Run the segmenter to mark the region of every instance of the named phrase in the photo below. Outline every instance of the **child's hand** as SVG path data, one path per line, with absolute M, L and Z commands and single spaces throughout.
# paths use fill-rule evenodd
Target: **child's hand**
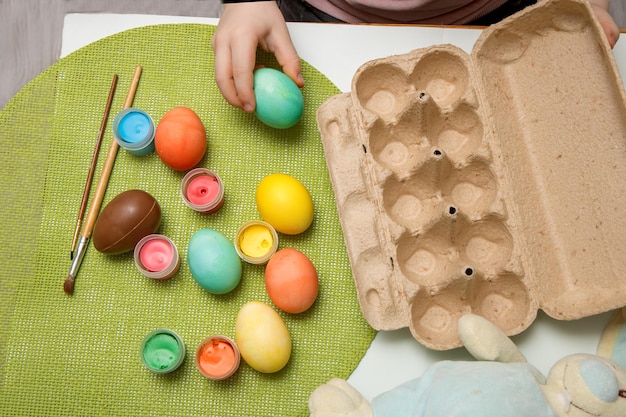
M 284 19 L 275 1 L 257 1 L 251 2 L 224 4 L 224 9 L 212 41 L 212 45 L 215 53 L 215 79 L 222 94 L 229 103 L 248 112 L 255 111 L 255 99 L 253 89 L 253 72 L 255 68 L 256 50 L 258 46 L 275 55 L 285 74 L 294 80 L 300 88 L 305 84 L 302 77 L 300 60 L 291 41 Z
M 602 27 L 610 45 L 612 49 L 618 40 L 620 35 L 620 31 L 616 23 L 608 11 L 609 5 L 609 0 L 590 0 L 590 4 L 598 20 Z

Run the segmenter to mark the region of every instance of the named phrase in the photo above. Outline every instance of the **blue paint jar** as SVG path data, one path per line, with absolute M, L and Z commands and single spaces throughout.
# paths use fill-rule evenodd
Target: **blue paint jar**
M 140 109 L 131 107 L 123 110 L 116 115 L 113 124 L 113 135 L 118 144 L 132 154 L 138 156 L 143 156 L 155 151 L 154 141 L 155 131 L 155 125 L 150 115 Z

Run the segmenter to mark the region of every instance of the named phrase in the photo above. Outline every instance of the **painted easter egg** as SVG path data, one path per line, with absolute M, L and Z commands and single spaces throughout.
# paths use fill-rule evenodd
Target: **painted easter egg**
M 288 328 L 278 313 L 271 307 L 263 302 L 251 301 L 244 305 L 240 310 L 237 317 L 235 327 L 235 340 L 242 356 L 246 363 L 259 372 L 272 373 L 279 371 L 287 364 L 291 356 L 292 344 Z
M 291 248 L 284 248 L 275 253 L 270 259 L 265 270 L 265 284 L 268 295 L 274 304 L 283 311 L 296 314 L 303 312 L 310 308 L 317 298 L 319 285 L 317 272 L 313 264 L 308 257 L 298 250 Z
M 255 196 L 257 207 L 262 218 L 279 232 L 286 234 L 293 235 L 301 233 L 308 229 L 313 220 L 313 201 L 309 192 L 300 181 L 290 175 L 277 173 L 266 176 L 257 187 Z
M 233 243 L 221 233 L 209 228 L 198 230 L 191 238 L 188 245 L 188 266 L 193 277 L 199 285 L 207 291 L 216 294 L 224 294 L 233 290 L 240 281 L 242 273 L 242 265 Z
M 156 152 L 162 161 L 171 168 L 178 171 L 185 171 L 194 167 L 200 162 L 204 155 L 207 147 L 206 132 L 205 128 L 200 118 L 192 109 L 185 107 L 175 107 L 166 113 L 160 121 L 157 127 L 154 140 L 154 144 Z
M 96 220 L 92 236 L 93 245 L 99 252 L 110 254 L 117 254 L 131 251 L 142 238 L 157 231 L 161 221 L 161 209 L 155 198 L 145 191 L 133 189 L 125 191 L 114 198 L 106 205 Z
M 271 68 L 259 68 L 254 73 L 254 91 L 256 102 L 255 114 L 259 120 L 271 127 L 279 129 L 285 129 L 293 126 L 299 121 L 302 116 L 304 108 L 304 102 L 302 94 L 295 82 L 282 72 Z

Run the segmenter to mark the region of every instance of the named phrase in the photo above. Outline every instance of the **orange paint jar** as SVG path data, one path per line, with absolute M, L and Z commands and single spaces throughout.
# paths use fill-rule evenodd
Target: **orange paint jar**
M 225 336 L 215 335 L 207 338 L 200 344 L 196 352 L 196 365 L 200 373 L 207 378 L 213 380 L 223 380 L 233 375 L 237 370 L 240 364 L 240 353 L 234 341 Z

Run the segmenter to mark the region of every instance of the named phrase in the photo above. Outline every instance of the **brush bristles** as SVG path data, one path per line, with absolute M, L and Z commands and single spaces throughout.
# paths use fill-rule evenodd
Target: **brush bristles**
M 64 292 L 69 295 L 72 295 L 74 290 L 74 278 L 72 275 L 68 275 L 64 283 L 63 289 L 64 287 Z

